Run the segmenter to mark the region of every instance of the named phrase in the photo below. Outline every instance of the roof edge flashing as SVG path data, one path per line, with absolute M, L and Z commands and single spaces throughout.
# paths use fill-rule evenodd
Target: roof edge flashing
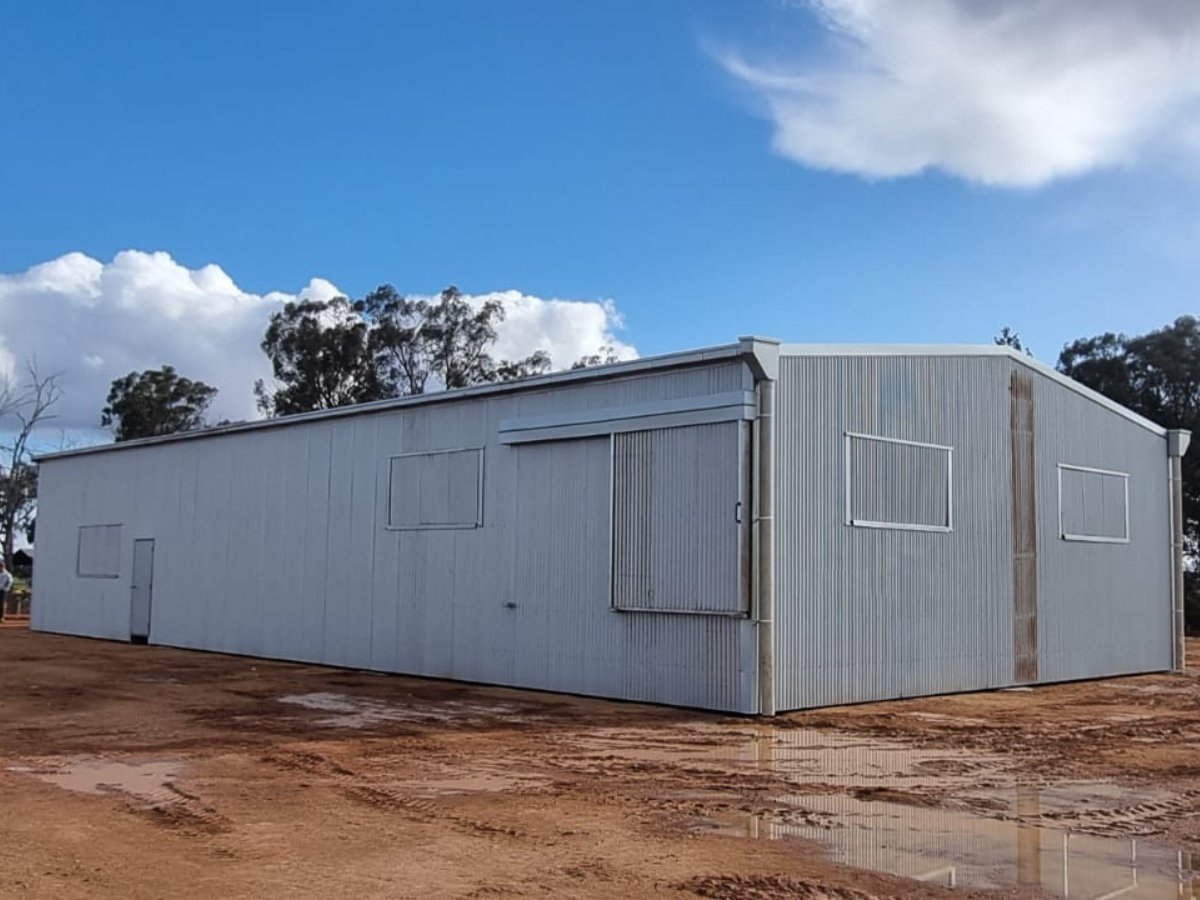
M 778 339 L 753 335 L 739 337 L 739 345 L 757 380 L 777 380 L 779 368 L 779 358 L 782 345 Z

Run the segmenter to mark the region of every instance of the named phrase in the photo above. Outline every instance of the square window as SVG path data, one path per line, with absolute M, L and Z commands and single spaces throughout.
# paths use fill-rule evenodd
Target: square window
M 871 435 L 846 433 L 846 508 L 847 524 L 860 527 L 945 532 L 952 531 L 952 447 Z
M 1109 543 L 1127 543 L 1129 539 L 1128 494 L 1129 475 L 1125 473 L 1065 464 L 1058 464 L 1059 520 L 1060 537 L 1064 540 Z
M 80 526 L 78 530 L 77 561 L 77 576 L 91 578 L 118 578 L 120 574 L 120 560 L 121 524 L 101 525 Z
M 471 529 L 482 525 L 482 448 L 402 454 L 391 458 L 389 469 L 389 499 L 387 528 L 401 530 L 446 529 Z

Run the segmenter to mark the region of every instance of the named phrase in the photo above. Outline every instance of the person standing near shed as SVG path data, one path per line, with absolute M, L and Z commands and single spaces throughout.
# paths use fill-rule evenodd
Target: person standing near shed
M 13 577 L 8 571 L 4 562 L 0 559 L 0 620 L 3 620 L 5 613 L 8 593 L 11 589 L 13 582 Z

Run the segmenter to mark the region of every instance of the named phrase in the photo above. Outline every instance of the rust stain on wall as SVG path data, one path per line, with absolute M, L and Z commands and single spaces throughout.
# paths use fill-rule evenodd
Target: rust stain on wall
M 1035 682 L 1038 676 L 1036 489 L 1035 484 L 1034 449 L 1035 438 L 1033 377 L 1013 371 L 1010 381 L 1010 429 L 1012 474 L 1013 570 L 1014 604 L 1013 627 L 1014 655 L 1014 681 L 1019 682 Z

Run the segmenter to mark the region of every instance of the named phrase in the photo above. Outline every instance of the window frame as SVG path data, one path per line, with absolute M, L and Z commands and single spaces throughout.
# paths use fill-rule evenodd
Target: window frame
M 932 533 L 954 533 L 953 446 L 889 437 L 860 432 L 844 431 L 845 501 L 845 524 L 850 527 Z M 878 521 L 854 518 L 853 510 L 853 443 L 857 439 L 944 452 L 946 456 L 946 525 Z
M 387 501 L 384 526 L 385 530 L 394 531 L 431 531 L 474 530 L 483 526 L 484 503 L 484 446 L 468 446 L 433 450 L 410 451 L 389 455 L 387 459 L 388 472 L 387 481 Z M 473 452 L 477 455 L 478 462 L 476 487 L 477 492 L 474 522 L 427 524 L 392 524 L 394 461 L 400 459 L 424 456 L 444 455 Z
M 118 533 L 115 572 L 109 573 L 86 572 L 82 571 L 83 554 L 83 530 L 88 529 L 107 529 L 112 528 L 123 529 L 123 523 L 97 523 L 77 526 L 76 578 L 81 578 L 114 580 L 121 578 L 121 568 L 122 544 L 120 532 Z
M 1130 544 L 1130 516 L 1129 489 L 1130 473 L 1119 471 L 1059 462 L 1056 466 L 1058 518 L 1058 535 L 1060 540 L 1073 542 L 1119 544 Z M 1067 533 L 1063 519 L 1063 470 L 1121 478 L 1123 482 L 1124 522 L 1124 537 Z

